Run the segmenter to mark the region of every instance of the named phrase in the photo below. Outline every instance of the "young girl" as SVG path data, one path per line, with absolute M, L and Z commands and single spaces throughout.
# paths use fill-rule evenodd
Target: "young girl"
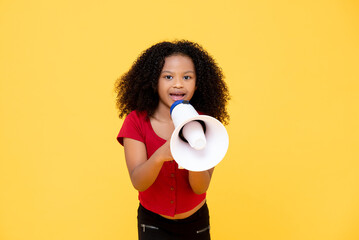
M 183 169 L 179 169 L 171 154 L 169 141 L 174 128 L 170 113 L 170 107 L 177 100 L 189 100 L 197 111 L 216 118 L 224 124 L 228 122 L 229 118 L 226 107 L 229 96 L 228 90 L 223 78 L 222 72 L 213 59 L 202 47 L 195 43 L 187 41 L 176 41 L 172 42 L 161 42 L 152 46 L 141 54 L 127 73 L 117 80 L 115 87 L 117 95 L 117 105 L 120 118 L 126 116 L 125 120 L 119 133 L 117 139 L 124 147 L 127 166 L 133 186 L 139 191 L 138 226 L 139 239 L 172 239 L 210 239 L 209 215 L 206 200 L 206 192 L 209 186 L 214 169 L 201 172 L 193 172 Z

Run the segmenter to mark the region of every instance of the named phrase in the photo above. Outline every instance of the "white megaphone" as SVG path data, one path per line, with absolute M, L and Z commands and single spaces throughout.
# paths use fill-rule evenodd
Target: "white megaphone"
M 192 105 L 187 100 L 179 100 L 172 104 L 171 109 L 171 117 L 174 123 L 175 129 L 171 137 L 170 146 L 171 152 L 174 159 L 180 167 L 192 171 L 204 171 L 212 168 L 218 164 L 224 157 L 228 149 L 229 139 L 227 132 L 224 126 L 216 119 L 207 115 L 199 115 Z

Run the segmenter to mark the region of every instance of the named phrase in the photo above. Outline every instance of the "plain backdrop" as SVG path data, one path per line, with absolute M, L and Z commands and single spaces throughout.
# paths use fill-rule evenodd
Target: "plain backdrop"
M 137 193 L 131 185 L 124 159 L 123 147 L 115 141 L 123 120 L 118 118 L 115 106 L 114 81 L 126 71 L 141 52 L 153 44 L 165 40 L 186 39 L 197 42 L 210 52 L 224 71 L 232 98 L 228 107 L 231 118 L 230 124 L 226 126 L 230 137 L 229 150 L 225 158 L 216 168 L 208 194 L 213 239 L 280 240 L 359 240 L 359 96 L 359 3 L 353 0 L 252 1 L 166 0 L 139 1 L 93 0 L 30 1 L 20 0 L 0 0 L 0 227 L 0 240 L 99 240 L 136 239 Z

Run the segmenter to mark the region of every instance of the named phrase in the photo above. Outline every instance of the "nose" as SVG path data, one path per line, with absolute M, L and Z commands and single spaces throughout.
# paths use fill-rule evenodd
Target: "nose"
M 177 77 L 173 80 L 175 80 L 174 83 L 174 87 L 177 88 L 182 88 L 183 86 L 183 79 L 179 77 Z

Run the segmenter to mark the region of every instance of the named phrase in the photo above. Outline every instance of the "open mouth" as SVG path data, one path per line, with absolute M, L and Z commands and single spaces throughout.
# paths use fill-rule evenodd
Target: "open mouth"
M 185 95 L 186 94 L 176 93 L 177 94 L 174 93 L 172 94 L 170 94 L 171 99 L 175 100 L 173 101 L 183 100 Z

